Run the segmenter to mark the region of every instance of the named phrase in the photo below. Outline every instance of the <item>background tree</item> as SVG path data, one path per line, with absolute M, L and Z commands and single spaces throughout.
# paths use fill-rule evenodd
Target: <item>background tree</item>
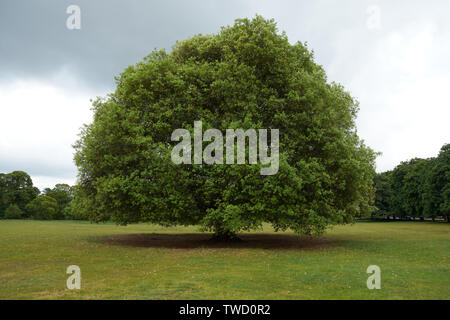
M 79 195 L 79 186 L 75 186 L 71 188 L 72 192 L 73 200 L 71 200 L 69 204 L 65 207 L 64 212 L 65 219 L 70 220 L 88 220 L 89 218 L 87 214 L 87 208 L 85 208 L 85 203 L 81 197 Z
M 7 219 L 21 219 L 22 217 L 22 211 L 19 207 L 19 206 L 15 204 L 11 204 L 5 211 L 4 218 Z
M 415 158 L 409 161 L 402 162 L 392 171 L 392 178 L 391 213 L 406 219 L 417 218 L 415 217 L 423 218 L 425 204 L 424 197 L 426 192 L 428 176 L 430 171 L 432 160 Z
M 374 174 L 374 152 L 363 144 L 356 134 L 354 121 L 359 105 L 343 87 L 335 83 L 328 83 L 324 70 L 314 62 L 312 54 L 303 43 L 290 44 L 285 33 L 278 33 L 275 23 L 258 16 L 253 19 L 237 20 L 233 26 L 224 28 L 216 35 L 200 35 L 177 43 L 171 52 L 156 51 L 134 66 L 128 67 L 117 79 L 117 89 L 112 95 L 94 102 L 94 122 L 84 128 L 76 146 L 75 160 L 79 170 L 80 196 L 91 220 L 99 222 L 111 219 L 120 224 L 143 221 L 166 225 L 201 225 L 204 230 L 212 230 L 219 239 L 232 238 L 238 231 L 260 228 L 263 222 L 271 223 L 277 230 L 291 229 L 301 234 L 321 234 L 327 225 L 353 222 L 356 216 L 370 213 L 373 193 L 372 181 Z M 280 159 L 279 172 L 271 176 L 260 176 L 260 165 L 175 165 L 170 158 L 172 147 L 171 134 L 177 127 L 191 130 L 195 120 L 202 120 L 203 129 L 216 128 L 224 132 L 229 128 L 275 128 L 280 130 Z
M 375 196 L 375 206 L 377 210 L 373 212 L 373 215 L 380 216 L 387 218 L 392 211 L 391 204 L 393 195 L 392 192 L 392 172 L 390 171 L 377 174 L 374 179 L 374 186 L 376 191 Z
M 5 175 L 4 173 L 0 173 L 0 219 L 4 217 L 4 213 L 6 209 L 8 206 L 6 196 L 6 184 Z
M 419 218 L 423 218 L 424 210 L 424 200 L 423 202 L 424 187 L 426 182 L 427 174 L 430 168 L 429 167 L 430 160 L 426 159 L 414 159 L 408 162 L 407 168 L 407 173 L 404 177 L 402 190 L 401 191 L 403 194 L 403 206 L 405 211 L 409 217 Z
M 64 219 L 65 217 L 65 209 L 73 199 L 74 198 L 73 193 L 72 187 L 66 184 L 56 184 L 54 188 L 52 189 L 47 188 L 44 190 L 44 194 L 53 198 L 57 201 L 58 205 L 57 213 L 56 214 L 55 219 Z
M 49 220 L 56 219 L 58 212 L 58 205 L 57 201 L 53 198 L 46 195 L 40 195 L 33 200 L 26 206 L 26 210 L 29 216 L 34 219 L 41 220 Z
M 5 211 L 10 205 L 15 204 L 23 211 L 24 211 L 26 205 L 36 197 L 40 193 L 39 189 L 33 186 L 32 180 L 30 176 L 26 173 L 22 171 L 16 171 L 6 174 L 0 174 L 0 216 L 4 214 L 4 209 Z
M 450 213 L 449 211 L 450 203 L 449 193 L 450 185 L 450 144 L 445 144 L 441 149 L 438 156 L 433 163 L 428 180 L 427 193 L 425 208 L 426 215 L 433 218 L 438 215 L 446 217 L 448 222 Z
M 402 163 L 395 167 L 392 173 L 392 184 L 391 189 L 392 187 L 391 210 L 395 220 L 395 217 L 402 217 L 406 216 L 406 213 L 404 205 L 405 199 L 405 195 L 403 192 L 403 184 L 404 178 L 408 172 L 408 165 L 406 162 L 402 162 Z
M 450 183 L 447 183 L 444 187 L 442 191 L 443 191 L 443 201 L 440 206 L 440 210 L 447 220 L 447 222 L 450 222 Z M 447 180 L 450 180 L 450 174 L 448 171 L 446 174 Z

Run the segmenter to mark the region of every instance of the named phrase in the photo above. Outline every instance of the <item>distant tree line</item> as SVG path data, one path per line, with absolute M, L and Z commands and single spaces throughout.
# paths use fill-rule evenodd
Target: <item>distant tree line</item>
M 86 219 L 84 212 L 75 198 L 76 188 L 65 184 L 56 184 L 54 188 L 46 188 L 41 192 L 38 188 L 34 187 L 31 177 L 25 172 L 21 171 L 15 171 L 7 174 L 0 173 L 0 219 L 28 219 L 51 220 L 60 220 L 64 219 L 77 220 L 82 220 Z
M 441 149 L 439 155 L 433 158 L 423 159 L 416 158 L 406 162 L 402 162 L 392 170 L 377 174 L 374 180 L 374 186 L 376 190 L 375 197 L 375 202 L 376 210 L 372 214 L 372 218 L 377 219 L 396 219 L 419 220 L 441 218 L 446 219 L 449 223 L 450 211 L 450 144 L 445 144 Z

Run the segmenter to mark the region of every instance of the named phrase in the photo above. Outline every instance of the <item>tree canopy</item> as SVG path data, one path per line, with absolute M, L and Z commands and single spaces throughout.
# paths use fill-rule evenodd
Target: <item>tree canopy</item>
M 156 50 L 135 65 L 129 67 L 116 79 L 117 85 L 115 92 L 94 102 L 94 121 L 82 130 L 80 139 L 75 146 L 76 150 L 75 160 L 79 170 L 79 192 L 85 209 L 92 221 L 98 222 L 112 219 L 120 224 L 142 221 L 165 225 L 200 225 L 205 230 L 213 230 L 217 236 L 229 236 L 241 231 L 260 227 L 263 222 L 271 223 L 277 231 L 290 229 L 303 234 L 321 234 L 327 225 L 353 222 L 354 218 L 370 211 L 374 191 L 372 185 L 375 153 L 358 138 L 354 122 L 358 109 L 358 103 L 341 85 L 328 82 L 323 68 L 315 63 L 312 52 L 302 43 L 290 44 L 285 33 L 278 32 L 275 22 L 258 16 L 253 19 L 238 19 L 233 26 L 223 27 L 218 34 L 196 36 L 176 43 L 170 53 Z M 280 131 L 279 172 L 271 176 L 260 176 L 260 165 L 173 164 L 170 155 L 175 142 L 170 141 L 174 129 L 183 128 L 192 132 L 194 121 L 202 121 L 203 129 L 216 128 L 223 132 L 227 129 L 276 128 Z

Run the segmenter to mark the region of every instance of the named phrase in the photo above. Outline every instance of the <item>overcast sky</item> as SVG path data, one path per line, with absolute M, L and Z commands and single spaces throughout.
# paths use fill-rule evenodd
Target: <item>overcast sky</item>
M 90 99 L 114 91 L 114 78 L 129 65 L 136 63 L 155 48 L 170 48 L 175 42 L 200 33 L 217 33 L 222 25 L 231 25 L 236 18 L 253 17 L 257 14 L 276 19 L 280 30 L 285 30 L 291 43 L 306 40 L 315 53 L 316 62 L 322 65 L 327 72 L 329 80 L 339 82 L 360 101 L 360 111 L 357 121 L 358 133 L 371 148 L 384 154 L 377 159 L 377 171 L 390 170 L 401 161 L 416 157 L 435 157 L 443 143 L 450 143 L 450 1 L 353 0 L 275 1 L 250 0 L 130 1 L 0 0 L 0 173 L 21 170 L 29 173 L 38 188 L 51 187 L 56 183 L 75 183 L 76 169 L 73 163 L 73 145 L 82 124 L 91 122 Z M 81 29 L 67 29 L 66 22 L 70 15 L 65 12 L 71 4 L 80 6 Z

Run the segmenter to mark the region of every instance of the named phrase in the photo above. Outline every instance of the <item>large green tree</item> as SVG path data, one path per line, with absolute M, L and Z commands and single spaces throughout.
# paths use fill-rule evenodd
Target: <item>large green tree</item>
M 83 129 L 80 139 L 76 145 L 75 161 L 79 169 L 80 193 L 84 207 L 93 221 L 103 221 L 112 219 L 121 224 L 143 221 L 167 225 L 200 225 L 206 230 L 213 230 L 218 238 L 230 238 L 239 231 L 259 228 L 263 222 L 271 223 L 277 230 L 291 229 L 301 234 L 321 234 L 327 225 L 353 222 L 356 216 L 370 213 L 373 198 L 374 152 L 358 138 L 354 121 L 359 105 L 341 85 L 328 81 L 324 70 L 314 62 L 312 54 L 303 43 L 290 44 L 285 33 L 279 33 L 275 23 L 258 16 L 253 19 L 243 19 L 213 35 L 198 35 L 176 44 L 171 52 L 155 51 L 134 66 L 130 66 L 117 79 L 117 89 L 108 97 L 94 101 L 94 122 Z M 223 132 L 227 129 L 274 128 L 280 131 L 280 157 L 278 174 L 268 176 L 259 175 L 261 165 L 173 164 L 170 155 L 175 142 L 170 141 L 174 129 L 183 128 L 191 131 L 196 120 L 202 121 L 203 129 L 216 128 Z

